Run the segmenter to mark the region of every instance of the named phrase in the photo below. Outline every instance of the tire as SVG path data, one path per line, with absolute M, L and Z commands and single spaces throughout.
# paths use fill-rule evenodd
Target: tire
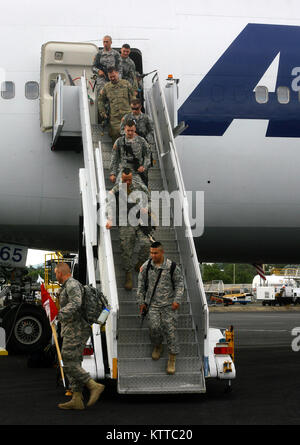
M 6 331 L 7 351 L 17 354 L 30 354 L 46 346 L 49 342 L 52 334 L 49 321 L 43 308 L 34 305 L 26 304 L 21 304 L 11 309 L 7 314 L 3 321 L 3 326 Z

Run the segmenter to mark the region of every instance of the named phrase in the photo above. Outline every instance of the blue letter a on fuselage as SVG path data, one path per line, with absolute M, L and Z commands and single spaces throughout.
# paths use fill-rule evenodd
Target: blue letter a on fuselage
M 300 66 L 300 27 L 294 26 L 255 24 L 248 24 L 204 78 L 180 108 L 178 112 L 178 121 L 185 121 L 189 128 L 182 135 L 195 135 L 222 136 L 234 119 L 259 119 L 270 120 L 266 136 L 271 137 L 300 137 L 300 105 L 298 93 L 291 88 L 294 79 L 293 69 Z M 290 88 L 290 95 L 289 102 L 285 104 L 279 103 L 276 92 L 270 92 L 268 102 L 261 104 L 256 101 L 254 89 L 279 53 L 280 57 L 276 87 L 283 86 Z

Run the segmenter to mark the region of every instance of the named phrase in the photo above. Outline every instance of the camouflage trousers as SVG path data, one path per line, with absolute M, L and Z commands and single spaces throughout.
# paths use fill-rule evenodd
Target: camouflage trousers
M 148 237 L 137 227 L 128 226 L 124 227 L 119 227 L 120 240 L 122 261 L 123 265 L 123 269 L 127 272 L 131 272 L 133 269 L 133 257 L 135 245 L 136 241 L 139 241 L 140 245 L 138 256 L 138 262 L 142 264 L 149 258 L 150 247 L 151 243 Z
M 96 88 L 95 86 L 97 99 L 99 96 L 101 91 L 108 82 L 109 81 L 104 78 L 106 77 L 101 77 L 97 76 L 96 83 Z
M 91 327 L 85 323 L 85 326 L 78 326 L 78 330 L 73 327 L 65 327 L 63 335 L 62 358 L 64 366 L 64 370 L 68 378 L 72 392 L 82 392 L 83 388 L 91 377 L 89 373 L 84 370 L 81 366 L 83 358 L 83 351 L 87 341 L 91 334 Z
M 113 145 L 120 136 L 121 136 L 120 131 L 121 119 L 122 121 L 123 115 L 121 114 L 111 114 L 110 117 L 109 134 L 112 139 L 112 143 Z
M 109 130 L 109 136 L 110 136 L 112 140 L 112 143 L 113 145 L 120 136 L 120 123 L 114 124 L 116 123 L 110 123 Z
M 179 345 L 177 329 L 178 314 L 178 310 L 172 310 L 171 306 L 155 307 L 150 306 L 149 310 L 148 315 L 150 330 L 150 338 L 153 345 L 161 345 L 165 337 L 169 353 L 176 355 L 179 353 Z

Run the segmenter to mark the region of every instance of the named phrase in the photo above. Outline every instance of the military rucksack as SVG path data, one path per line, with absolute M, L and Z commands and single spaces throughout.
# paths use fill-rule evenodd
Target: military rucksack
M 170 269 L 170 275 L 172 283 L 173 290 L 175 290 L 175 286 L 173 278 L 173 276 L 176 266 L 176 264 L 173 260 Z M 146 270 L 145 285 L 145 289 L 147 292 L 148 288 L 148 276 L 149 270 L 151 266 L 151 260 L 150 258 L 147 264 Z
M 82 318 L 90 324 L 97 323 L 99 317 L 101 313 L 104 309 L 109 307 L 108 301 L 101 291 L 95 288 L 91 285 L 84 285 L 83 288 L 82 307 L 81 305 L 82 314 Z

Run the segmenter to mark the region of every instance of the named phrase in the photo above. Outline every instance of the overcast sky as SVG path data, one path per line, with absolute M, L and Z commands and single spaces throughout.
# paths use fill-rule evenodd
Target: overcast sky
M 33 266 L 41 264 L 44 264 L 45 260 L 45 255 L 48 253 L 53 253 L 53 252 L 38 250 L 36 250 L 28 249 L 27 259 L 26 266 Z

